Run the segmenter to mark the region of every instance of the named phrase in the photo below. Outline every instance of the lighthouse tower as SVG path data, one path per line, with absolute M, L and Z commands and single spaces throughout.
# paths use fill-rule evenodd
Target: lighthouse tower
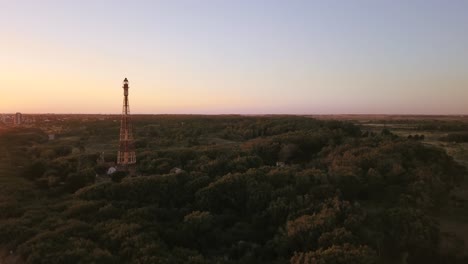
M 130 112 L 128 96 L 129 94 L 129 85 L 126 77 L 123 82 L 124 96 L 123 107 L 122 112 L 120 134 L 120 141 L 118 155 L 117 160 L 117 164 L 123 169 L 128 169 L 128 166 L 136 163 L 136 158 L 133 135 L 132 126 L 130 118 Z

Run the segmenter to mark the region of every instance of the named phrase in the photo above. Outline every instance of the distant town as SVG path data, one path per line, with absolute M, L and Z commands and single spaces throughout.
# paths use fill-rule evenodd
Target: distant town
M 20 112 L 15 113 L 6 113 L 0 114 L 0 129 L 5 128 L 17 127 L 30 128 L 37 128 L 42 130 L 49 136 L 49 140 L 54 140 L 59 135 L 68 131 L 70 127 L 70 123 L 79 122 L 96 121 L 113 120 L 118 123 L 120 117 L 119 115 L 77 114 L 24 114 Z

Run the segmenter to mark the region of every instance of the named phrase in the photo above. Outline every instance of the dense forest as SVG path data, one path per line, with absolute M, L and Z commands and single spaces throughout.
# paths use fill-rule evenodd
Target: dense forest
M 420 141 L 397 136 L 386 129 L 378 133 L 371 133 L 350 122 L 317 120 L 311 118 L 287 116 L 254 117 L 232 116 L 136 116 L 134 122 L 138 162 L 134 174 L 116 173 L 109 177 L 105 173 L 116 157 L 119 123 L 112 119 L 83 121 L 69 120 L 62 125 L 67 129 L 55 140 L 49 140 L 42 130 L 31 128 L 19 128 L 0 131 L 1 151 L 10 158 L 2 177 L 19 178 L 25 181 L 3 185 L 0 207 L 0 247 L 28 263 L 334 263 L 467 263 L 468 259 L 462 254 L 463 246 L 455 234 L 442 234 L 436 216 L 449 199 L 450 190 L 462 181 L 467 171 L 442 150 L 425 145 Z M 445 124 L 436 128 L 450 130 L 450 126 Z

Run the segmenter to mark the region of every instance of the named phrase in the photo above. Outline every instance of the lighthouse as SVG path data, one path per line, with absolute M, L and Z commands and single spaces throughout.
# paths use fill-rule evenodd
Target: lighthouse
M 119 165 L 120 169 L 127 170 L 129 166 L 136 163 L 136 157 L 134 143 L 133 133 L 131 120 L 130 115 L 129 98 L 129 83 L 126 77 L 123 82 L 124 95 L 121 122 L 120 132 L 119 149 L 117 159 L 117 164 Z

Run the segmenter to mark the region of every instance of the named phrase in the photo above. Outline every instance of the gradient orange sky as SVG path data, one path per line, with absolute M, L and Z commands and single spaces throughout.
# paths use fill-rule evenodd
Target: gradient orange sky
M 122 1 L 88 0 L 0 1 L 0 81 L 2 85 L 0 112 L 49 113 L 120 113 L 122 101 L 122 81 L 126 76 L 130 82 L 130 104 L 132 113 L 257 114 L 468 114 L 468 1 L 456 0 L 373 1 L 369 0 L 339 1 L 279 1 L 275 0 L 239 1 Z

